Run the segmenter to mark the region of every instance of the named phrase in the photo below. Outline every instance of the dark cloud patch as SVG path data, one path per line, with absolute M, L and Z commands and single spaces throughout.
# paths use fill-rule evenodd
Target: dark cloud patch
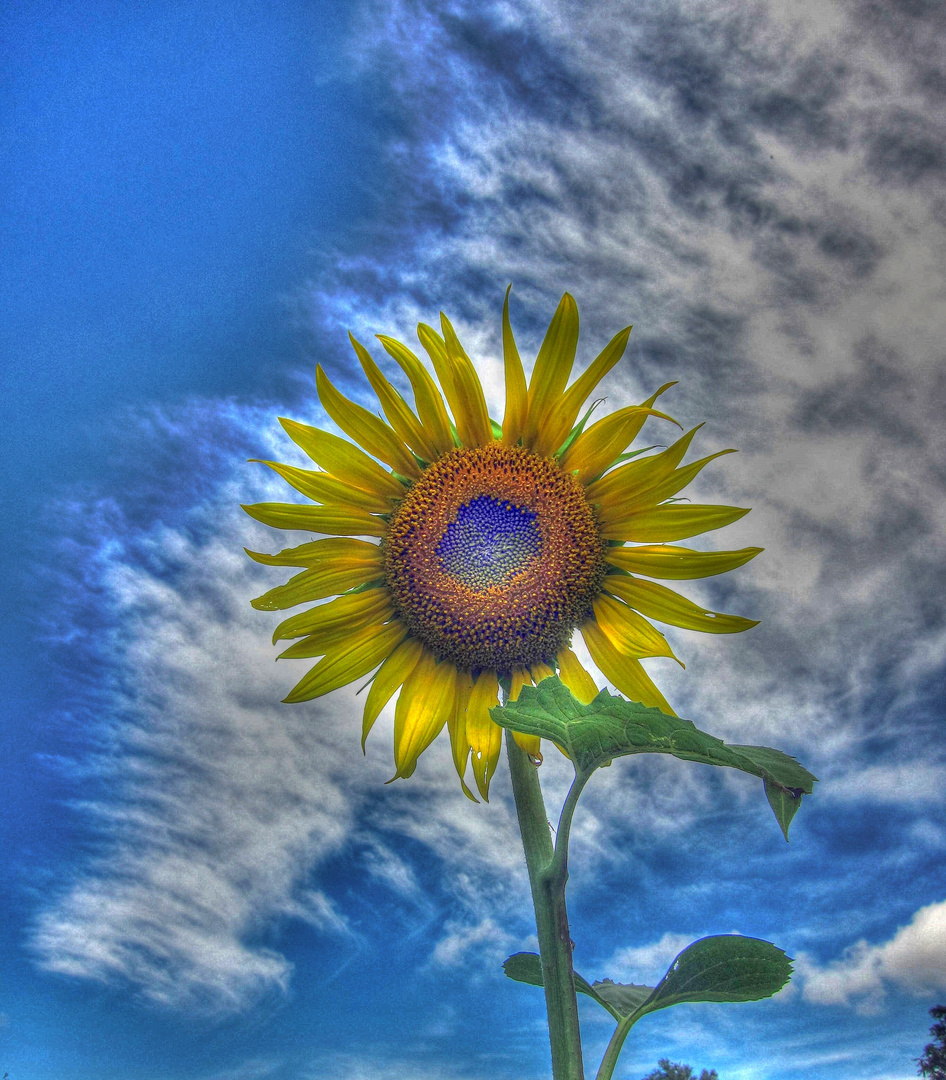
M 868 277 L 876 267 L 882 255 L 881 245 L 870 236 L 861 230 L 840 224 L 828 224 L 818 239 L 818 249 L 831 259 L 848 265 L 856 278 Z
M 747 113 L 763 130 L 770 131 L 798 147 L 807 149 L 846 148 L 848 136 L 843 116 L 842 102 L 850 72 L 846 64 L 819 51 L 808 57 L 804 57 L 789 69 L 789 76 L 784 86 L 778 85 L 772 88 L 761 86 L 754 90 Z M 783 74 L 776 79 L 784 80 Z
M 700 126 L 715 122 L 720 114 L 722 104 L 732 99 L 735 71 L 745 65 L 750 47 L 743 20 L 720 18 L 693 19 L 678 5 L 648 4 L 640 9 L 634 22 L 635 33 L 628 51 L 628 59 L 635 74 L 652 82 L 671 94 L 681 119 Z
M 869 431 L 874 438 L 887 440 L 899 446 L 922 445 L 923 436 L 908 419 L 916 403 L 917 387 L 904 358 L 890 345 L 872 336 L 859 341 L 854 350 L 855 367 L 852 371 L 810 393 L 801 395 L 792 421 L 803 431 L 826 434 Z
M 946 98 L 946 72 L 937 67 L 925 71 L 919 78 L 918 83 L 919 87 L 931 97 L 938 99 Z
M 673 336 L 648 336 L 645 330 L 641 337 L 641 357 L 650 382 L 663 381 L 671 374 L 685 376 L 688 391 L 696 401 L 733 392 L 737 388 L 742 392 L 758 389 L 757 381 L 746 365 L 744 340 L 745 320 L 741 316 L 707 304 L 695 304 L 686 308 Z
M 499 25 L 475 8 L 466 18 L 445 11 L 439 18 L 446 35 L 446 46 L 452 56 L 467 63 L 520 108 L 534 116 L 555 121 L 589 119 L 589 111 L 594 103 L 593 82 L 586 73 L 568 63 L 565 52 L 551 48 L 543 35 L 527 24 Z
M 890 34 L 902 37 L 914 29 L 913 24 L 921 22 L 943 22 L 943 6 L 939 0 L 867 0 L 859 5 L 859 13 L 862 20 L 875 28 Z
M 931 174 L 941 178 L 946 171 L 946 149 L 938 134 L 931 133 L 922 119 L 903 110 L 896 110 L 884 117 L 883 129 L 868 135 L 866 165 L 879 179 L 888 182 L 912 185 Z

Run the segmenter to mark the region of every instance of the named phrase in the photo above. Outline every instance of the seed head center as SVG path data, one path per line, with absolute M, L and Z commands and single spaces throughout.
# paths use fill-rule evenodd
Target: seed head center
M 443 571 L 478 593 L 504 583 L 525 569 L 540 552 L 541 540 L 535 514 L 529 510 L 487 495 L 481 495 L 460 506 L 455 519 L 450 522 L 436 549 Z
M 553 461 L 521 448 L 494 443 L 479 447 L 454 449 L 428 467 L 406 494 L 391 519 L 383 545 L 385 576 L 396 612 L 411 632 L 440 660 L 448 660 L 465 670 L 493 669 L 502 672 L 552 661 L 574 628 L 593 614 L 591 606 L 606 570 L 596 516 L 578 481 Z

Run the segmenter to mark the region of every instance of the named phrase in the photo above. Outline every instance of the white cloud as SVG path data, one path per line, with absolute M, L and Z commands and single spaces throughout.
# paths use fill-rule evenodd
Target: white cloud
M 605 965 L 608 977 L 618 982 L 632 982 L 654 985 L 666 972 L 672 962 L 678 954 L 695 940 L 697 935 L 689 935 L 676 932 L 667 932 L 658 941 L 642 946 L 621 948 L 616 951 Z
M 946 788 L 946 766 L 925 760 L 914 760 L 899 764 L 862 766 L 837 778 L 826 777 L 825 796 L 833 800 L 844 801 L 869 801 L 873 803 L 897 803 L 905 805 L 930 803 L 942 804 Z
M 247 603 L 259 590 L 260 575 L 248 566 L 238 544 L 244 525 L 232 513 L 220 518 L 214 538 L 196 542 L 180 531 L 158 528 L 146 539 L 152 559 L 165 562 L 157 573 L 136 559 L 106 556 L 101 585 L 113 622 L 99 645 L 113 666 L 106 728 L 97 734 L 110 745 L 92 764 L 106 782 L 104 793 L 87 797 L 80 807 L 108 838 L 78 877 L 37 920 L 32 944 L 46 969 L 103 980 L 127 979 L 155 1002 L 180 1007 L 238 1007 L 269 988 L 285 988 L 292 967 L 278 952 L 251 942 L 268 920 L 292 916 L 332 935 L 347 934 L 346 921 L 323 891 L 305 885 L 307 867 L 339 849 L 352 830 L 358 789 L 348 787 L 346 751 L 354 750 L 357 737 L 342 707 L 293 709 L 277 704 L 286 689 L 285 673 L 273 669 L 265 629 Z M 374 771 L 355 758 L 361 778 Z
M 432 954 L 432 962 L 440 966 L 453 967 L 466 964 L 471 951 L 475 952 L 478 966 L 486 964 L 499 965 L 513 950 L 515 938 L 496 924 L 492 918 L 485 918 L 476 925 L 449 923 L 445 926 L 446 934 L 438 942 Z
M 453 1077 L 459 1080 L 485 1080 L 487 1074 L 472 1072 L 464 1061 L 444 1060 L 431 1064 L 408 1057 L 397 1057 L 380 1053 L 376 1056 L 335 1053 L 320 1059 L 309 1066 L 303 1076 L 302 1080 L 320 1080 L 324 1077 L 331 1076 L 340 1080 L 390 1080 L 395 1077 L 409 1077 L 413 1080 L 448 1080 Z
M 879 944 L 871 944 L 862 939 L 846 950 L 842 957 L 822 967 L 808 955 L 800 954 L 797 960 L 797 972 L 803 983 L 803 997 L 809 1002 L 825 1005 L 855 1005 L 861 1012 L 874 1012 L 883 1000 L 888 984 L 921 997 L 946 990 L 946 900 L 919 908 L 908 924 L 899 928 L 891 939 Z

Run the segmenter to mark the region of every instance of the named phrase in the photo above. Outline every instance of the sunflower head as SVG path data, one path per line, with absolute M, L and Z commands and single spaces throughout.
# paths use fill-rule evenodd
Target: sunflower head
M 578 341 L 578 311 L 572 296 L 564 295 L 538 353 L 528 385 L 508 317 L 508 290 L 502 318 L 506 399 L 502 424 L 489 417 L 480 378 L 444 315 L 439 332 L 422 323 L 417 333 L 434 373 L 406 346 L 384 335 L 378 340 L 412 386 L 412 404 L 393 385 L 360 342 L 351 341 L 385 419 L 343 396 L 318 367 L 315 380 L 324 411 L 352 441 L 294 421 L 280 423 L 318 468 L 308 470 L 265 461 L 309 502 L 256 504 L 243 509 L 266 525 L 324 536 L 271 555 L 248 552 L 259 563 L 300 568 L 295 576 L 252 602 L 264 611 L 323 601 L 280 622 L 273 640 L 295 639 L 282 658 L 319 658 L 285 700 L 303 702 L 370 675 L 361 742 L 395 693 L 395 778 L 412 774 L 419 756 L 446 726 L 463 790 L 468 766 L 484 799 L 498 760 L 502 731 L 488 716 L 503 686 L 508 697 L 556 672 L 580 701 L 589 702 L 598 686 L 569 646 L 577 629 L 600 673 L 629 698 L 673 712 L 640 663 L 643 658 L 675 655 L 652 621 L 716 633 L 741 632 L 755 622 L 706 610 L 656 581 L 704 577 L 735 569 L 762 549 L 702 552 L 672 543 L 731 523 L 748 511 L 736 507 L 682 503 L 673 498 L 717 453 L 682 466 L 696 427 L 658 453 L 626 451 L 649 417 L 676 423 L 653 406 L 669 382 L 644 401 L 588 423 L 592 409 L 579 416 L 596 385 L 623 356 L 631 327 L 621 330 L 578 378 L 569 384 Z M 541 761 L 538 739 L 516 735 L 522 746 Z

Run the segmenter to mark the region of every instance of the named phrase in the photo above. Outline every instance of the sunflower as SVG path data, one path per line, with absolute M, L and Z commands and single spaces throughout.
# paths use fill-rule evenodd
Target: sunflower
M 318 471 L 264 461 L 311 504 L 260 503 L 243 508 L 265 525 L 327 536 L 271 555 L 247 551 L 258 563 L 301 568 L 301 572 L 251 603 L 267 612 L 334 597 L 278 624 L 273 641 L 296 639 L 281 658 L 320 658 L 284 700 L 301 703 L 372 674 L 363 712 L 362 747 L 378 715 L 395 694 L 394 778 L 411 776 L 419 756 L 446 726 L 464 792 L 467 764 L 484 799 L 499 758 L 502 730 L 489 718 L 502 690 L 514 701 L 522 687 L 554 674 L 585 704 L 599 691 L 570 646 L 576 628 L 601 674 L 628 698 L 673 712 L 640 663 L 644 657 L 677 657 L 652 621 L 714 633 L 738 633 L 756 622 L 708 610 L 656 581 L 698 578 L 724 573 L 748 561 L 762 549 L 704 552 L 670 543 L 733 523 L 748 510 L 724 505 L 695 505 L 674 498 L 718 452 L 681 466 L 697 427 L 664 448 L 625 452 L 649 416 L 677 423 L 653 407 L 670 382 L 643 401 L 588 423 L 594 404 L 578 419 L 593 389 L 624 354 L 631 327 L 620 331 L 577 379 L 568 386 L 578 341 L 578 309 L 571 295 L 563 296 L 539 350 L 528 386 L 509 320 L 507 291 L 502 320 L 506 402 L 502 425 L 490 418 L 479 377 L 448 319 L 441 314 L 441 333 L 422 323 L 417 332 L 438 380 L 405 344 L 384 335 L 377 339 L 411 384 L 413 408 L 354 337 L 352 345 L 386 420 L 343 396 L 318 366 L 316 391 L 327 414 L 352 441 L 292 420 L 279 420 L 288 435 L 318 467 Z M 538 738 L 515 735 L 522 748 L 541 761 Z

